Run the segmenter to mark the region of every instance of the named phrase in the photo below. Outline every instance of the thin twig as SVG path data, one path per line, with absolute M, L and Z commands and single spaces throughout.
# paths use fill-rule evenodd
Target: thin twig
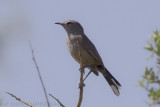
M 49 95 L 59 103 L 61 107 L 66 107 L 58 100 L 60 99 L 58 99 L 52 95 L 50 93 Z
M 34 50 L 33 50 L 31 42 L 29 40 L 30 50 L 31 48 L 32 58 L 34 63 L 36 67 L 37 72 L 42 85 L 45 96 L 48 107 L 50 107 L 50 104 L 48 99 L 46 90 L 44 85 L 43 80 L 41 76 L 39 68 L 35 59 L 34 52 Z
M 79 100 L 77 106 L 78 107 L 80 107 L 82 102 L 83 96 L 83 85 L 84 87 L 83 81 L 84 67 L 82 65 L 80 69 L 81 71 L 80 79 L 79 88 L 80 90 L 79 95 Z
M 22 100 L 14 95 L 8 92 L 5 92 L 8 94 L 16 99 L 16 100 L 21 102 L 26 105 L 30 107 L 37 107 L 33 105 L 23 100 Z

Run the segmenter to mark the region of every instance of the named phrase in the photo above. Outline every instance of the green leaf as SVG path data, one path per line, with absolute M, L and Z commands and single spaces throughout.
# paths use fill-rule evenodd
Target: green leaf
M 150 90 L 150 95 L 152 95 L 152 97 L 155 93 L 152 87 Z
M 141 81 L 139 82 L 140 86 L 143 86 L 143 81 Z
M 159 34 L 159 32 L 157 30 L 153 33 L 155 33 L 156 37 L 160 37 Z
M 147 50 L 152 51 L 154 50 L 152 46 L 147 46 L 149 47 L 143 47 Z
M 156 77 L 155 79 L 155 74 L 151 69 L 150 72 L 150 78 L 152 82 L 156 82 L 155 81 Z
M 159 34 L 159 32 L 157 31 L 154 32 L 155 36 L 154 34 L 153 38 L 155 42 L 155 44 L 160 37 Z
M 156 47 L 155 48 L 157 49 L 155 49 L 158 56 L 160 56 L 160 37 L 157 37 L 157 40 L 155 42 Z
M 160 97 L 160 88 L 157 92 L 157 96 Z
M 146 66 L 145 71 L 145 76 L 148 75 L 148 68 Z

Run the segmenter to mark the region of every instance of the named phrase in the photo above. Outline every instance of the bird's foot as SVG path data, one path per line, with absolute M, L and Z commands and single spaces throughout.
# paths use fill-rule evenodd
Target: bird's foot
M 85 86 L 84 82 L 83 84 L 79 83 L 79 88 L 78 86 L 79 89 L 85 87 Z
M 82 72 L 82 68 L 79 68 L 79 71 Z M 85 71 L 83 71 L 83 74 L 85 74 Z

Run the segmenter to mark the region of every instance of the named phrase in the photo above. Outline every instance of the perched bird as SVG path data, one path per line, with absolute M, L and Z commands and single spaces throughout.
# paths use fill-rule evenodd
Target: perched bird
M 101 58 L 95 46 L 94 45 L 88 38 L 85 34 L 83 28 L 80 23 L 74 20 L 68 20 L 61 23 L 54 23 L 57 24 L 62 25 L 63 27 L 66 31 L 68 36 L 67 37 L 67 45 L 70 52 L 70 53 L 75 60 L 81 65 L 90 69 L 94 74 L 98 76 L 98 71 L 101 72 L 104 77 L 112 89 L 115 94 L 115 95 L 119 96 L 120 95 L 119 90 L 119 88 L 121 85 L 112 75 L 105 67 Z

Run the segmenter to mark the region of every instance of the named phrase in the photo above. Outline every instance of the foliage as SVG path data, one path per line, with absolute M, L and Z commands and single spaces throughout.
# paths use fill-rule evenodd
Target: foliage
M 140 83 L 141 87 L 142 87 L 147 90 L 148 94 L 148 96 L 151 100 L 152 102 L 149 104 L 154 105 L 160 105 L 160 75 L 159 77 L 160 69 L 160 36 L 158 31 L 156 31 L 155 30 L 154 35 L 151 36 L 151 39 L 148 44 L 150 44 L 146 47 L 144 48 L 146 49 L 152 53 L 152 55 L 155 55 L 156 57 L 157 62 L 156 63 L 156 67 L 147 67 L 145 68 L 145 72 L 143 78 L 142 82 L 141 80 Z

